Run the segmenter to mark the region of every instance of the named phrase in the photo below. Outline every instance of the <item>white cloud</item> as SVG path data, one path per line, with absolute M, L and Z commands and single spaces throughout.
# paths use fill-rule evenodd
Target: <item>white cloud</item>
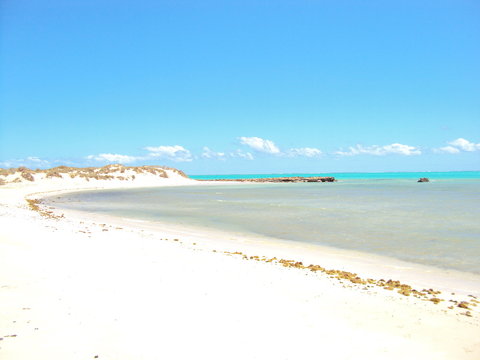
M 471 152 L 480 150 L 480 143 L 475 144 L 463 138 L 459 138 L 455 140 L 450 142 L 449 141 L 449 145 L 455 146 L 455 147 L 460 149 L 461 150 Z
M 12 160 L 6 160 L 8 161 L 4 161 L 0 162 L 0 167 L 5 168 L 9 168 L 14 167 L 12 162 L 10 161 Z
M 38 157 L 28 157 L 24 159 L 13 159 L 0 162 L 0 166 L 5 168 L 18 167 L 22 166 L 30 168 L 41 167 L 47 167 L 51 164 L 50 161 L 45 160 L 41 159 Z
M 33 163 L 44 164 L 48 164 L 49 162 L 45 160 L 43 160 L 37 157 L 28 157 L 27 156 L 26 161 L 29 161 Z
M 411 155 L 420 155 L 421 151 L 417 148 L 413 146 L 406 145 L 397 143 L 389 145 L 383 146 L 383 148 L 386 154 L 398 154 L 410 156 Z
M 293 157 L 300 156 L 308 157 L 312 158 L 314 157 L 318 157 L 322 155 L 322 151 L 316 148 L 313 148 L 305 147 L 303 148 L 294 148 L 290 149 L 287 153 L 287 156 Z
M 446 153 L 455 154 L 460 152 L 461 151 L 457 148 L 452 146 L 447 146 L 436 149 L 433 149 L 434 152 L 439 153 Z
M 397 154 L 409 156 L 412 155 L 420 155 L 421 151 L 417 148 L 412 146 L 396 143 L 382 146 L 377 145 L 367 146 L 357 145 L 354 147 L 349 147 L 348 151 L 338 151 L 334 153 L 342 156 L 351 156 L 364 154 L 380 156 L 391 154 Z
M 158 158 L 162 158 L 167 159 L 178 162 L 188 162 L 193 160 L 191 152 L 183 147 L 184 146 L 177 145 L 173 146 L 168 146 L 148 147 L 144 148 L 150 152 L 148 157 Z
M 270 154 L 279 154 L 280 152 L 279 148 L 275 145 L 273 141 L 264 139 L 257 137 L 240 137 L 240 143 L 244 145 L 246 145 L 257 151 Z
M 235 152 L 228 154 L 232 157 L 236 157 L 243 158 L 249 160 L 253 160 L 254 158 L 254 156 L 249 152 L 245 152 L 239 149 L 237 149 L 236 152 Z
M 202 152 L 201 157 L 208 159 L 219 159 L 224 160 L 226 156 L 225 153 L 212 151 L 212 150 L 207 147 L 204 147 Z
M 439 148 L 434 149 L 432 150 L 436 153 L 442 153 L 457 154 L 463 151 L 469 152 L 480 151 L 480 143 L 474 143 L 467 140 L 463 138 L 459 138 L 457 139 L 449 142 L 447 143 L 450 145 Z
M 106 153 L 102 153 L 104 154 L 92 155 L 87 156 L 87 159 L 92 160 L 94 160 L 99 162 L 120 163 L 130 163 L 138 160 L 142 158 L 126 155 L 116 154 Z

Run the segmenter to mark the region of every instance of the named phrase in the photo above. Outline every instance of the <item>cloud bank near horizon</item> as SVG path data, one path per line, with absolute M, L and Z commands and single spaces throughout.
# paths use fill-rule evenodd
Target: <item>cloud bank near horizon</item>
M 408 156 L 415 155 L 421 155 L 422 152 L 416 147 L 397 143 L 393 143 L 393 144 L 381 146 L 377 145 L 367 146 L 363 146 L 358 144 L 354 147 L 349 147 L 348 151 L 337 151 L 333 153 L 341 156 L 353 156 L 365 154 L 369 155 L 382 156 L 390 154 L 396 154 Z
M 86 165 L 116 163 L 131 164 L 159 160 L 163 160 L 180 163 L 198 160 L 219 160 L 224 161 L 228 159 L 255 160 L 256 156 L 273 156 L 279 158 L 289 159 L 302 157 L 312 159 L 317 159 L 330 156 L 337 157 L 368 156 L 388 156 L 392 155 L 401 156 L 419 156 L 426 153 L 455 155 L 480 151 L 480 144 L 461 138 L 446 142 L 446 146 L 422 150 L 418 147 L 399 143 L 394 143 L 386 145 L 371 145 L 367 146 L 358 144 L 347 148 L 347 150 L 341 149 L 330 152 L 325 152 L 315 147 L 306 147 L 290 148 L 283 150 L 274 141 L 257 137 L 238 137 L 238 142 L 244 149 L 239 148 L 228 151 L 214 151 L 205 145 L 198 155 L 181 145 L 171 145 L 147 146 L 142 149 L 148 153 L 138 156 L 114 153 L 101 153 L 94 155 L 89 155 L 77 160 L 68 159 L 64 160 L 57 159 L 53 160 L 42 159 L 36 156 L 32 156 L 20 159 L 15 159 L 0 161 L 0 166 L 6 168 L 24 166 L 35 168 L 41 168 L 57 166 L 61 164 L 73 166 L 86 163 Z

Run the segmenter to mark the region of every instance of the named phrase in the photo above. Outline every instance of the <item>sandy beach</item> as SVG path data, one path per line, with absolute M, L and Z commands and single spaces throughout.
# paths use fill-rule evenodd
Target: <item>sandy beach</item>
M 156 186 L 209 185 L 189 179 L 170 169 L 165 170 L 166 176 L 144 172 L 127 181 L 123 177 L 132 176 L 127 169 L 119 180 L 117 170 L 112 167 L 113 179 L 95 179 L 36 176 L 35 180 L 8 183 L 0 187 L 0 357 L 6 360 L 39 359 L 298 359 L 302 357 L 332 359 L 480 359 L 480 286 L 477 275 L 442 271 L 395 261 L 384 264 L 382 258 L 360 256 L 339 250 L 237 238 L 213 231 L 201 232 L 183 227 L 160 227 L 144 222 L 85 213 L 55 209 L 35 202 L 43 197 L 61 193 L 84 190 Z

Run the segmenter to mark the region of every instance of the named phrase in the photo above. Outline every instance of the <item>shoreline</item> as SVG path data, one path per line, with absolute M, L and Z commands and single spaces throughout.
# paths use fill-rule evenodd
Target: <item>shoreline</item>
M 357 273 L 364 278 L 389 279 L 409 284 L 413 287 L 422 288 L 432 288 L 444 292 L 454 292 L 458 295 L 466 296 L 473 295 L 480 299 L 480 274 L 410 262 L 383 255 L 303 242 L 299 242 L 260 235 L 240 233 L 209 228 L 204 228 L 187 225 L 177 225 L 166 222 L 145 220 L 78 210 L 66 209 L 60 207 L 53 210 L 55 216 L 65 215 L 69 218 L 76 218 L 84 221 L 108 223 L 112 225 L 133 228 L 157 234 L 163 233 L 172 238 L 183 238 L 187 241 L 201 243 L 205 250 L 236 252 L 244 252 L 250 256 L 276 257 L 295 260 L 307 264 L 316 264 L 326 268 Z M 47 207 L 56 205 L 49 203 L 47 197 L 52 196 L 40 193 L 36 195 Z M 71 192 L 61 192 L 62 195 L 67 195 Z
M 4 354 L 6 359 L 52 358 L 155 359 L 162 355 L 172 359 L 199 357 L 244 359 L 253 353 L 260 359 L 286 358 L 290 359 L 317 354 L 337 359 L 362 358 L 476 359 L 480 354 L 480 346 L 476 336 L 480 328 L 479 307 L 470 302 L 470 311 L 456 305 L 448 299 L 437 304 L 376 286 L 370 287 L 306 268 L 299 268 L 276 261 L 262 261 L 262 256 L 296 260 L 325 266 L 343 263 L 346 271 L 361 271 L 346 268 L 365 259 L 353 259 L 340 250 L 325 254 L 325 248 L 314 250 L 290 243 L 260 244 L 230 235 L 234 239 L 222 240 L 218 231 L 199 233 L 194 229 L 168 227 L 96 214 L 50 209 L 56 217 L 64 212 L 65 218 L 45 218 L 29 209 L 25 199 L 39 198 L 48 191 L 72 192 L 72 188 L 63 189 L 25 187 L 21 189 L 1 189 L 0 294 L 5 299 L 0 320 L 0 355 Z M 457 305 L 473 294 L 456 289 Z M 373 262 L 368 271 L 381 273 L 377 263 Z M 172 180 L 169 185 L 179 185 L 181 181 Z M 164 345 L 160 350 L 156 345 L 159 340 Z M 290 333 L 288 328 L 294 328 L 296 336 Z M 347 337 L 350 346 L 343 346 Z M 107 182 L 99 188 L 107 189 Z M 193 346 L 182 347 L 185 342 Z M 473 317 L 465 316 L 467 310 Z
M 177 223 L 169 218 L 149 220 L 148 218 L 143 219 L 134 214 L 130 221 L 141 220 L 144 224 L 149 223 L 152 228 L 157 227 L 161 229 L 170 229 L 180 232 L 185 228 L 191 233 L 195 232 L 211 238 L 234 237 L 247 240 L 254 245 L 260 243 L 280 243 L 289 248 L 308 248 L 319 253 L 334 253 L 346 259 L 355 258 L 359 260 L 351 267 L 354 269 L 361 268 L 362 262 L 371 262 L 380 267 L 384 264 L 393 263 L 398 267 L 414 269 L 418 267 L 419 272 L 439 273 L 439 276 L 449 277 L 449 273 L 455 273 L 458 280 L 464 277 L 477 281 L 476 285 L 480 290 L 480 273 L 476 267 L 457 267 L 453 262 L 445 263 L 429 261 L 419 262 L 403 257 L 380 252 L 369 252 L 369 250 L 357 249 L 350 247 L 343 247 L 332 244 L 318 244 L 306 240 L 300 236 L 295 238 L 296 234 L 291 233 L 287 236 L 277 237 L 266 232 L 262 234 L 242 228 L 238 224 L 233 228 L 212 223 L 199 223 L 195 225 L 188 223 L 181 219 Z M 208 186 L 212 186 L 214 190 L 222 191 L 222 187 L 232 185 L 228 180 L 220 185 L 217 181 L 208 183 L 203 181 L 197 185 L 206 185 L 209 192 Z M 49 200 L 47 196 L 46 201 L 51 201 L 51 206 L 58 207 L 66 206 L 63 211 L 76 210 L 60 200 L 59 202 L 52 196 Z M 241 182 L 235 184 L 234 189 L 255 186 L 255 183 Z M 129 215 L 109 215 L 102 213 L 102 216 L 110 216 L 114 219 L 121 216 L 127 221 Z M 124 194 L 123 190 L 119 192 L 115 191 L 111 194 Z M 75 211 L 88 212 L 80 207 Z M 388 273 L 384 276 L 398 276 L 397 273 L 392 275 Z M 288 189 L 291 185 L 284 185 L 283 189 Z M 183 194 L 183 189 L 178 190 Z M 68 198 L 67 202 L 73 199 Z

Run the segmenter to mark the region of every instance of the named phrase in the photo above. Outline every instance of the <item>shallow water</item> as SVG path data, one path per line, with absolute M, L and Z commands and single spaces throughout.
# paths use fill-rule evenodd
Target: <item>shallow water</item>
M 69 194 L 55 199 L 56 206 L 139 219 L 166 222 L 252 234 L 258 234 L 282 239 L 320 244 L 389 256 L 408 261 L 480 274 L 480 179 L 435 180 L 429 183 L 418 183 L 409 179 L 368 180 L 347 180 L 334 183 L 255 184 L 199 186 L 115 190 Z

